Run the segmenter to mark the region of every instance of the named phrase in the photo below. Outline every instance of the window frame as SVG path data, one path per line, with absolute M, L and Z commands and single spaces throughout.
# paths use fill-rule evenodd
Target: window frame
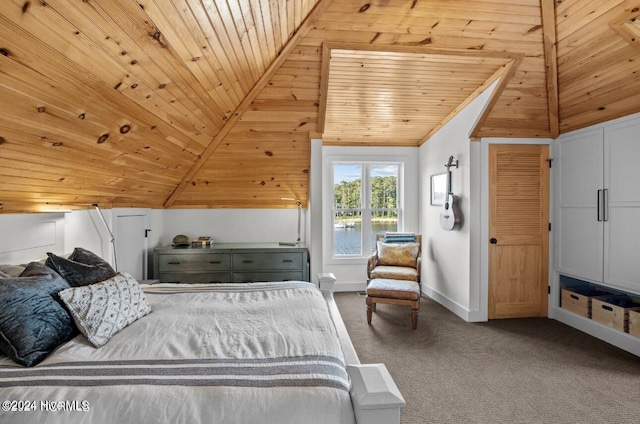
M 398 167 L 396 194 L 397 202 L 396 208 L 376 208 L 375 211 L 384 210 L 397 211 L 398 217 L 397 230 L 403 232 L 404 224 L 404 186 L 405 158 L 396 157 L 374 158 L 364 159 L 360 157 L 328 157 L 327 162 L 328 176 L 325 203 L 325 220 L 330 228 L 326 239 L 328 242 L 325 251 L 325 262 L 335 264 L 360 263 L 365 262 L 371 254 L 368 247 L 372 245 L 372 213 L 374 209 L 371 206 L 371 167 L 378 165 L 394 165 Z M 335 212 L 339 210 L 334 207 L 334 173 L 335 165 L 362 165 L 361 178 L 360 208 L 353 208 L 343 209 L 347 211 L 361 211 L 362 216 L 361 231 L 361 253 L 352 255 L 336 255 L 334 247 L 335 239 Z

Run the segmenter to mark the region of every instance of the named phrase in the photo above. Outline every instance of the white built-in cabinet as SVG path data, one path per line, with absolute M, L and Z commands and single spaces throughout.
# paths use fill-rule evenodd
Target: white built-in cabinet
M 556 225 L 554 251 L 555 285 L 556 295 L 559 291 L 558 276 L 562 274 L 602 286 L 640 295 L 640 116 L 636 115 L 558 137 L 554 145 L 553 164 Z M 637 354 L 640 350 L 640 339 L 605 329 L 601 326 L 579 320 L 559 308 L 556 300 L 555 310 L 557 318 Z
M 640 119 L 634 119 L 570 135 L 558 140 L 555 173 L 557 177 L 556 194 L 558 213 L 557 272 L 640 294 Z

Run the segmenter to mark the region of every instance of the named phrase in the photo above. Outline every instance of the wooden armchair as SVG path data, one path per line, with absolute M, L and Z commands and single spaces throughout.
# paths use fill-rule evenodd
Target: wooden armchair
M 376 239 L 376 252 L 368 259 L 367 268 L 367 287 L 366 291 L 367 317 L 368 324 L 371 324 L 372 314 L 376 309 L 376 303 L 383 303 L 410 306 L 412 311 L 412 328 L 417 329 L 417 319 L 420 301 L 421 289 L 420 280 L 421 258 L 421 235 L 415 235 L 415 242 L 395 243 L 384 243 L 385 234 L 377 234 Z
M 417 255 L 414 261 L 407 261 L 408 257 L 403 255 L 399 258 L 399 262 L 394 262 L 391 256 L 382 257 L 382 263 L 378 244 L 384 240 L 385 234 L 376 234 L 376 251 L 368 258 L 367 271 L 368 280 L 379 278 L 386 278 L 400 280 L 405 280 L 414 281 L 420 284 L 421 260 L 421 235 L 415 235 L 415 241 L 418 245 Z M 388 245 L 396 245 L 396 243 L 388 243 Z M 390 255 L 395 252 L 389 252 Z M 387 253 L 383 251 L 382 254 Z

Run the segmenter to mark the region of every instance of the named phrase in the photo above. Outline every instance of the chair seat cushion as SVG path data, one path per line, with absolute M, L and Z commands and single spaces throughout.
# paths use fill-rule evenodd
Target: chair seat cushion
M 420 297 L 420 287 L 418 283 L 413 281 L 388 279 L 382 278 L 371 279 L 366 289 L 367 296 L 409 300 L 418 300 Z
M 411 267 L 395 266 L 391 266 L 379 265 L 372 269 L 370 276 L 371 279 L 386 279 L 401 280 L 418 281 L 418 273 L 417 269 Z

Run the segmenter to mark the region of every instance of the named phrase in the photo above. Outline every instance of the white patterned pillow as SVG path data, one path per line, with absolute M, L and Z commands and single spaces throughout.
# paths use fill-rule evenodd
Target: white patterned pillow
M 129 273 L 119 273 L 106 281 L 79 287 L 74 287 L 60 291 L 59 296 L 68 308 L 80 332 L 97 348 L 106 343 L 119 331 L 151 311 L 145 296 L 136 280 Z

